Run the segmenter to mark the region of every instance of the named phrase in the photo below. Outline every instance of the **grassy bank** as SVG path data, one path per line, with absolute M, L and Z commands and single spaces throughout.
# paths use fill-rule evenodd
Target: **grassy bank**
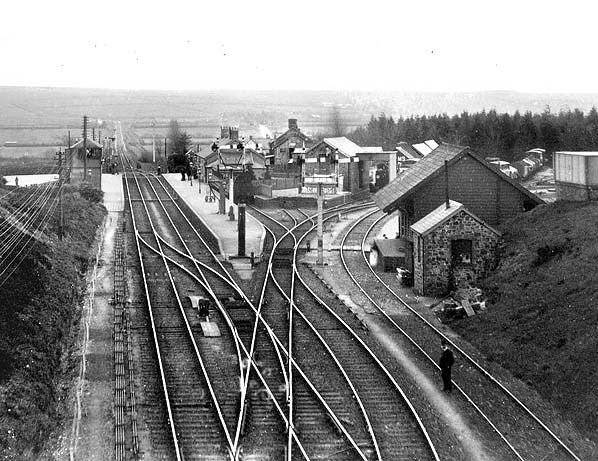
M 557 202 L 520 215 L 502 227 L 504 242 L 498 268 L 484 283 L 483 287 L 491 302 L 488 313 L 453 323 L 452 327 L 480 349 L 490 358 L 500 363 L 537 390 L 544 398 L 552 403 L 584 433 L 598 441 L 598 394 L 594 388 L 598 378 L 597 356 L 598 342 L 598 309 L 595 304 L 598 297 L 598 203 L 565 203 Z
M 73 345 L 79 313 L 78 306 L 84 294 L 85 276 L 97 229 L 106 211 L 100 203 L 101 193 L 69 187 L 64 194 L 65 226 L 66 237 L 62 242 L 57 239 L 57 219 L 51 220 L 45 233 L 49 237 L 45 243 L 37 241 L 33 243 L 27 256 L 11 277 L 0 289 L 0 457 L 4 459 L 37 459 L 38 453 L 48 438 L 52 436 L 65 412 L 70 410 L 65 400 L 68 385 L 76 371 L 76 363 L 69 358 L 68 350 Z M 19 203 L 18 191 L 10 196 L 10 203 L 2 203 L 7 209 Z

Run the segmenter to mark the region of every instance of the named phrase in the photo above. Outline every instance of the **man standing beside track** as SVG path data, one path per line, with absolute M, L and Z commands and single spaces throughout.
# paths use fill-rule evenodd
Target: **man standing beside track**
M 445 340 L 442 340 L 441 345 L 443 351 L 441 357 L 439 361 L 439 365 L 441 370 L 441 375 L 443 382 L 443 391 L 451 393 L 452 389 L 451 368 L 454 363 L 454 357 L 453 352 L 449 349 L 448 344 Z

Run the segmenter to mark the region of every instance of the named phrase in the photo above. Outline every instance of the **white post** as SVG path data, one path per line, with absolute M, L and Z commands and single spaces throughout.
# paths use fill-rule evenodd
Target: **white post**
M 318 250 L 317 259 L 317 265 L 324 265 L 323 254 L 323 187 L 322 183 L 318 183 L 317 210 L 318 208 L 317 229 Z

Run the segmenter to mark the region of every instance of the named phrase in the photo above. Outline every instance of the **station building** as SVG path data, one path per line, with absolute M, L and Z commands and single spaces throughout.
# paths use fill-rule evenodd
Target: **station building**
M 67 180 L 72 184 L 79 184 L 83 182 L 89 183 L 92 187 L 101 189 L 102 157 L 103 145 L 92 139 L 82 139 L 71 145 L 68 150 L 66 157 L 67 166 L 70 170 L 70 176 Z

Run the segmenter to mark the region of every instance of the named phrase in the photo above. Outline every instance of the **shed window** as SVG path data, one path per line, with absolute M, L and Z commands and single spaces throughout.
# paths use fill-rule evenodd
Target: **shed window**
M 472 240 L 464 239 L 459 239 L 451 241 L 451 259 L 453 265 L 464 264 L 471 264 L 472 260 Z

